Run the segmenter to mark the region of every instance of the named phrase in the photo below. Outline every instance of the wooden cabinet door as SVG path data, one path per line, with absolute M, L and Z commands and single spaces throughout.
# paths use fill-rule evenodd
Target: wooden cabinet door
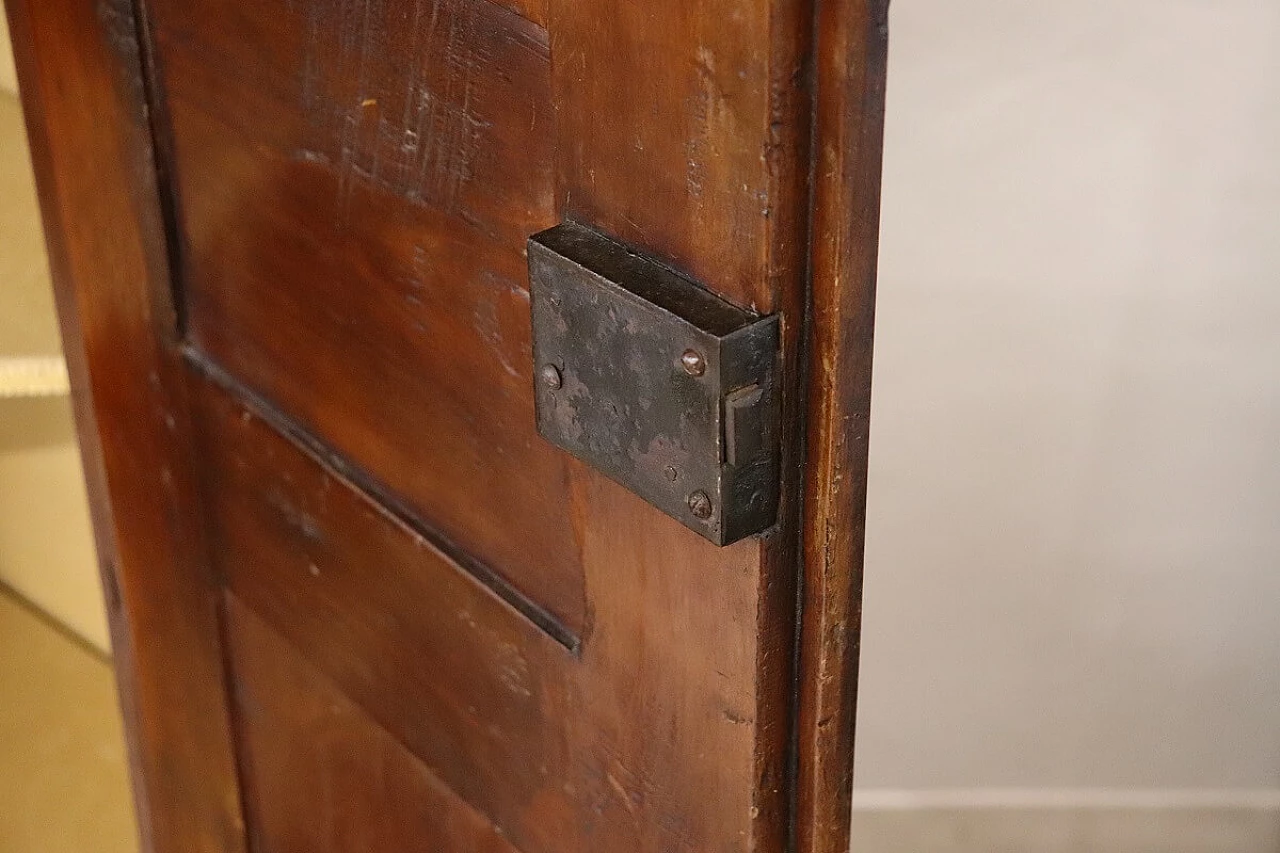
M 88 466 L 146 850 L 278 853 L 433 851 L 552 853 L 839 850 L 846 846 L 857 642 L 886 11 L 880 0 L 13 0 L 8 2 Z M 562 221 L 580 222 L 678 270 L 740 308 L 780 317 L 781 509 L 766 532 L 720 548 L 537 435 L 526 239 Z

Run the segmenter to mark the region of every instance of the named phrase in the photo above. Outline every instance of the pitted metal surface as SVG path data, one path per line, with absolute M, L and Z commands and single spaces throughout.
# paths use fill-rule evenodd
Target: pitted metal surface
M 773 379 L 778 345 L 777 317 L 760 317 L 732 305 L 674 271 L 580 225 L 564 224 L 534 236 L 529 243 L 537 418 L 539 433 L 716 543 L 727 544 L 772 526 L 777 511 L 778 467 L 777 405 Z

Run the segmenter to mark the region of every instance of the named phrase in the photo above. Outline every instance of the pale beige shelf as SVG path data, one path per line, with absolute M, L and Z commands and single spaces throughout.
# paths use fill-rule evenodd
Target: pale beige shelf
M 57 356 L 39 357 L 22 357 L 8 356 L 0 358 L 0 398 L 13 397 L 36 397 L 65 395 L 69 390 L 69 380 L 63 359 Z
M 48 266 L 20 106 L 14 94 L 0 91 L 0 397 L 63 395 L 68 391 L 67 373 L 62 358 Z

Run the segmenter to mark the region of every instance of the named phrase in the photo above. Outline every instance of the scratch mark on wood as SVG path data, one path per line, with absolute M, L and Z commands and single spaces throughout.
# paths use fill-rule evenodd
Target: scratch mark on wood
M 690 196 L 698 201 L 702 198 L 706 184 L 708 159 L 715 155 L 710 146 L 713 139 L 712 124 L 718 105 L 719 96 L 715 82 L 715 57 L 706 47 L 699 47 L 696 63 L 698 86 L 690 99 L 689 110 L 691 125 L 686 145 L 687 170 L 686 183 Z
M 491 271 L 483 271 L 480 279 L 489 286 L 473 310 L 473 327 L 497 358 L 506 373 L 517 380 L 526 376 L 530 368 L 527 364 L 523 372 L 517 365 L 512 351 L 514 342 L 509 340 L 504 330 L 504 318 L 511 313 L 510 299 L 514 296 L 527 303 L 528 295 L 519 285 Z
M 493 125 L 478 112 L 480 81 L 500 64 L 493 53 L 492 21 L 483 18 L 487 5 L 471 0 L 415 0 L 409 10 L 387 0 L 317 0 L 307 5 L 303 23 L 305 34 L 299 97 L 314 133 L 314 142 L 302 148 L 299 156 L 310 162 L 329 165 L 339 180 L 339 220 L 344 219 L 353 189 L 363 183 L 393 193 L 415 203 L 453 213 L 464 212 L 462 204 Z M 513 38 L 512 49 L 529 48 Z

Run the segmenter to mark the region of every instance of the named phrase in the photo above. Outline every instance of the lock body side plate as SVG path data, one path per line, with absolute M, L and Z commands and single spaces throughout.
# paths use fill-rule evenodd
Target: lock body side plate
M 775 381 L 778 340 L 777 317 L 759 317 L 726 302 L 688 278 L 589 229 L 568 222 L 531 237 L 528 247 L 532 304 L 536 414 L 540 434 L 717 544 L 728 544 L 774 525 L 778 502 L 778 411 Z

